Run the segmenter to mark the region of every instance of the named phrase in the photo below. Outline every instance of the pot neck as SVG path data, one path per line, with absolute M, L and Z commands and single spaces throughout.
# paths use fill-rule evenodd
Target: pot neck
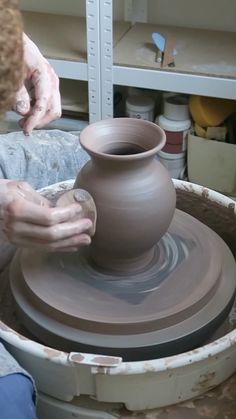
M 151 154 L 141 153 L 144 155 L 139 154 L 138 158 L 134 155 L 119 156 L 111 155 L 107 156 L 106 154 L 98 155 L 97 154 L 89 153 L 90 155 L 91 161 L 97 166 L 104 167 L 104 166 L 114 170 L 121 170 L 129 168 L 140 167 L 145 166 L 151 162 L 151 161 L 156 159 L 156 154 L 150 155 Z

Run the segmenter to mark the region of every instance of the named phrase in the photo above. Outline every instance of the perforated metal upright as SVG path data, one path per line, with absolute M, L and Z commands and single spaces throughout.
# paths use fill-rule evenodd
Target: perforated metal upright
M 102 115 L 101 108 L 101 65 L 100 42 L 100 2 L 97 0 L 86 0 L 86 15 L 87 37 L 87 50 L 88 72 L 88 90 L 89 112 L 89 119 L 90 123 L 95 122 L 101 119 Z
M 113 82 L 112 77 L 113 55 L 113 42 L 112 19 L 112 0 L 86 0 L 87 43 L 88 77 L 89 116 L 90 123 L 102 119 L 108 118 L 113 116 Z
M 99 0 L 100 10 L 100 51 L 101 57 L 100 61 L 101 69 L 101 110 L 102 119 L 109 118 L 113 116 L 113 27 L 112 4 L 112 0 Z

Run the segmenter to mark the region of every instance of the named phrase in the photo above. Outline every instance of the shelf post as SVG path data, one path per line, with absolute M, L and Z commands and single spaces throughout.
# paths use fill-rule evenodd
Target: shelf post
M 86 16 L 87 50 L 88 72 L 88 89 L 89 111 L 89 122 L 92 123 L 97 121 L 101 119 L 102 115 L 101 106 L 101 78 L 100 74 L 101 70 L 100 37 L 100 24 L 99 20 L 100 12 L 100 2 L 96 0 L 86 0 Z
M 101 74 L 101 113 L 102 119 L 109 118 L 113 117 L 113 27 L 112 4 L 112 0 L 100 0 L 100 50 L 101 58 L 100 56 Z

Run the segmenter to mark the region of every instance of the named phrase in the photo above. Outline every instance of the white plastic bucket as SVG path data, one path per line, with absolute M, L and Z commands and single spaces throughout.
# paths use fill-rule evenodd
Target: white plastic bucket
M 179 121 L 185 121 L 190 119 L 189 109 L 188 102 L 188 96 L 179 94 L 172 94 L 174 95 L 169 95 L 165 98 L 164 102 L 164 106 L 163 115 L 164 117 L 170 120 Z
M 179 121 L 167 119 L 164 115 L 160 115 L 156 117 L 155 122 L 158 125 L 165 131 L 166 137 L 166 143 L 163 150 L 166 153 L 180 154 L 187 150 L 187 136 L 189 132 L 191 125 L 191 120 L 190 119 Z
M 152 97 L 137 95 L 132 95 L 134 96 L 129 96 L 126 100 L 126 116 L 132 118 L 142 119 L 147 120 L 152 122 L 154 119 L 154 111 L 155 103 L 153 98 Z
M 184 153 L 172 154 L 161 151 L 158 154 L 159 160 L 166 168 L 169 172 L 172 178 L 177 179 L 183 179 L 186 166 L 186 153 Z

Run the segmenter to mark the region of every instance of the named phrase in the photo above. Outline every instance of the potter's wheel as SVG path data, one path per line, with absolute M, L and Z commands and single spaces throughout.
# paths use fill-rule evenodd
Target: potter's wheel
M 234 258 L 223 240 L 207 227 L 192 217 L 176 209 L 172 223 L 167 233 L 156 246 L 152 262 L 143 270 L 135 274 L 128 275 L 102 271 L 93 265 L 89 259 L 88 250 L 81 250 L 79 254 L 55 254 L 39 253 L 33 250 L 18 251 L 11 269 L 11 287 L 24 324 L 34 335 L 47 344 L 69 351 L 79 351 L 122 356 L 126 360 L 148 359 L 176 353 L 195 347 L 205 341 L 228 314 L 234 298 L 236 271 Z

